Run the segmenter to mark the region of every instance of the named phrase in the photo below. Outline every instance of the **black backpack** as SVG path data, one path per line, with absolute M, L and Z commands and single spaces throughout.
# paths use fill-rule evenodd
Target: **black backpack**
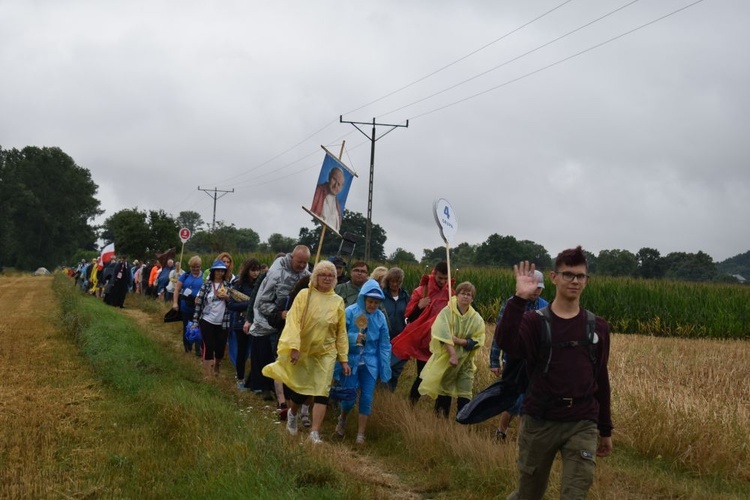
M 595 314 L 585 309 L 587 322 L 586 329 L 586 339 L 582 341 L 577 341 L 557 342 L 553 344 L 551 341 L 551 315 L 549 305 L 535 311 L 543 321 L 544 326 L 542 342 L 542 348 L 540 351 L 540 360 L 543 364 L 542 375 L 547 376 L 551 359 L 554 349 L 562 348 L 587 347 L 589 352 L 589 356 L 593 366 L 594 374 L 594 378 L 596 378 L 596 349 L 595 345 L 598 341 L 595 331 L 596 325 L 596 318 Z
M 588 399 L 593 397 L 593 388 L 596 384 L 597 374 L 597 364 L 596 345 L 598 338 L 595 331 L 596 325 L 596 315 L 586 309 L 586 338 L 580 341 L 552 342 L 551 337 L 551 314 L 548 305 L 536 311 L 544 325 L 542 336 L 542 346 L 539 353 L 539 363 L 531 375 L 528 388 L 531 392 L 538 378 L 548 376 L 549 366 L 555 349 L 587 347 L 592 367 L 593 375 L 591 393 L 581 399 Z M 552 395 L 537 395 L 542 404 L 542 418 L 547 409 L 555 404 L 564 405 L 575 403 L 571 398 L 556 398 Z

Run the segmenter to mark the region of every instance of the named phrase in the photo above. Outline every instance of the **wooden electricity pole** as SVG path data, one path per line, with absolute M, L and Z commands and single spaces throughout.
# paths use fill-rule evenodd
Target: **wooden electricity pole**
M 396 128 L 403 127 L 408 127 L 408 119 L 404 125 L 400 125 L 377 123 L 374 117 L 371 122 L 364 122 L 344 121 L 342 115 L 340 115 L 340 123 L 347 123 L 351 124 L 371 141 L 370 172 L 369 178 L 368 201 L 367 218 L 365 242 L 365 261 L 369 263 L 371 248 L 372 211 L 374 169 L 375 147 L 375 142 Z M 382 126 L 391 128 L 379 136 L 376 136 L 376 126 Z M 372 125 L 371 135 L 366 134 L 358 125 Z

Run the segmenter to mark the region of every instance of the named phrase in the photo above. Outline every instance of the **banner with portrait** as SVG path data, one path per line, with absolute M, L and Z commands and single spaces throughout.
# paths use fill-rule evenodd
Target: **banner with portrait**
M 347 199 L 353 178 L 358 175 L 324 147 L 321 146 L 326 154 L 317 180 L 312 203 L 310 208 L 302 207 L 312 216 L 337 234 L 339 233 Z

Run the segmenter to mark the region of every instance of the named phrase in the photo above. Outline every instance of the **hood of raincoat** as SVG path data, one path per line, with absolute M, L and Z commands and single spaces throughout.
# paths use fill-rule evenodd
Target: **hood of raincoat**
M 364 313 L 366 311 L 365 304 L 365 298 L 369 296 L 377 299 L 382 302 L 385 297 L 381 288 L 379 284 L 376 280 L 372 279 L 368 279 L 362 286 L 359 294 L 357 300 L 357 304 Z

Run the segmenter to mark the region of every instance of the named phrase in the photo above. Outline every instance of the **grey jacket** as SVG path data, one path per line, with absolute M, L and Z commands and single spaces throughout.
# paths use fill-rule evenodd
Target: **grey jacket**
M 278 258 L 271 266 L 261 284 L 253 306 L 254 320 L 249 332 L 253 337 L 266 336 L 280 332 L 277 327 L 272 326 L 281 311 L 290 310 L 291 304 L 287 304 L 287 300 L 292 290 L 300 279 L 311 274 L 307 267 L 301 273 L 295 273 L 291 265 L 291 253 L 285 256 Z

